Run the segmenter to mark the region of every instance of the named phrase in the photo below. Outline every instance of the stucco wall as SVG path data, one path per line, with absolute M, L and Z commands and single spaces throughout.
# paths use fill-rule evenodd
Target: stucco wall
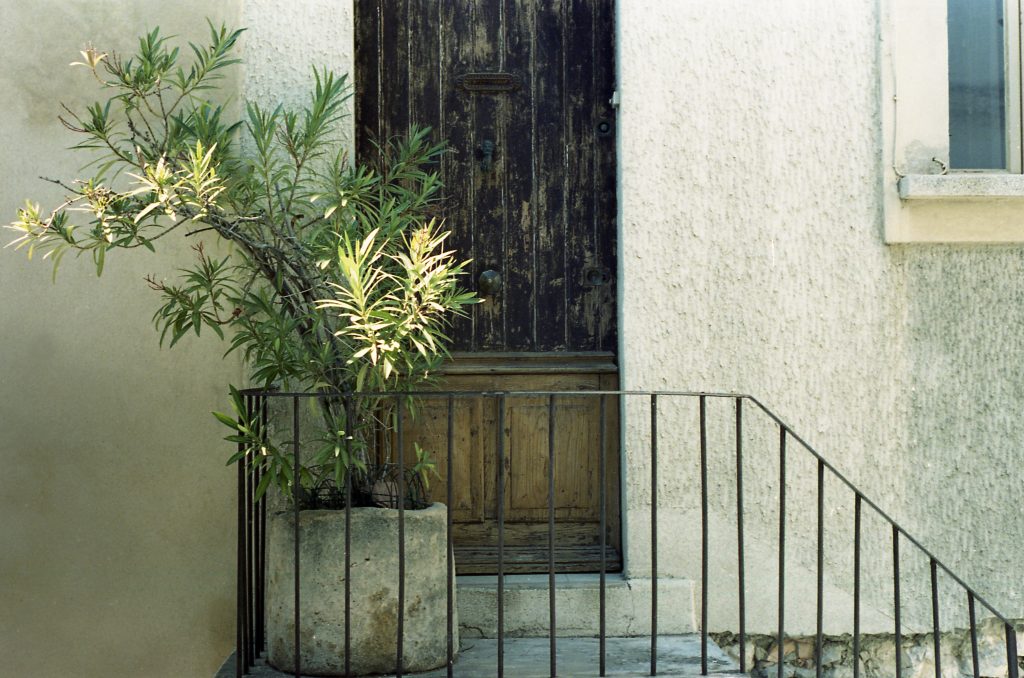
M 148 273 L 168 276 L 188 257 L 187 244 L 168 241 L 160 253 L 112 253 L 102 278 L 96 279 L 91 260 L 66 258 L 55 285 L 48 262 L 26 260 L 23 252 L 0 251 L 0 577 L 0 673 L 12 676 L 211 676 L 234 642 L 234 473 L 223 464 L 230 451 L 210 411 L 225 407 L 226 385 L 241 378 L 236 361 L 222 361 L 223 345 L 187 339 L 172 350 L 160 350 L 150 320 L 158 300 L 141 279 Z M 63 195 L 36 175 L 75 179 L 84 158 L 65 149 L 76 139 L 57 122 L 60 101 L 77 108 L 101 96 L 87 70 L 68 66 L 89 41 L 99 49 L 133 50 L 138 35 L 155 25 L 184 39 L 203 40 L 208 32 L 202 16 L 237 25 L 239 2 L 210 4 L 189 0 L 173 5 L 153 1 L 23 2 L 7 0 L 0 9 L 7 27 L 0 78 L 0 221 L 8 223 L 27 196 L 51 206 Z
M 992 602 L 1013 616 L 1024 616 L 1024 519 L 1020 518 L 1022 370 L 1021 324 L 1024 320 L 1024 250 L 1017 246 L 884 245 L 882 183 L 895 180 L 882 164 L 878 9 L 874 0 L 649 3 L 621 0 L 618 9 L 622 369 L 625 388 L 689 388 L 749 392 L 759 397 Z M 753 430 L 748 448 L 749 538 L 756 556 L 748 565 L 748 586 L 755 591 L 750 623 L 771 630 L 777 606 L 761 589 L 773 585 L 777 492 L 777 432 Z M 813 628 L 813 605 L 802 598 L 813 589 L 815 466 L 792 444 L 788 477 L 791 521 L 787 538 L 793 628 Z M 696 577 L 694 545 L 699 543 L 695 447 L 663 443 L 659 483 L 666 507 L 663 524 L 682 524 L 677 557 L 662 557 L 667 571 Z M 643 452 L 645 419 L 631 420 L 626 506 L 631 570 L 643 575 L 646 562 L 647 455 Z M 829 586 L 849 592 L 853 498 L 829 484 L 827 577 Z M 868 605 L 889 622 L 888 537 L 880 523 L 865 522 L 865 567 L 876 579 Z M 712 522 L 722 525 L 712 552 L 728 562 L 736 541 L 729 535 L 733 497 L 725 460 L 712 475 Z M 927 564 L 906 552 L 905 600 L 919 622 L 926 605 Z M 736 627 L 728 576 L 720 575 L 711 597 L 712 626 Z M 721 447 L 714 460 L 731 453 L 731 410 L 714 413 Z M 833 624 L 851 626 L 848 604 L 837 591 L 826 605 Z M 690 408 L 675 425 L 696 438 L 696 414 Z M 964 620 L 963 605 L 943 612 L 950 621 Z M 949 588 L 943 599 L 960 604 L 964 596 Z
M 246 99 L 263 103 L 283 103 L 289 106 L 306 104 L 314 80 L 313 67 L 331 69 L 337 74 L 348 74 L 351 85 L 354 75 L 354 21 L 352 0 L 300 0 L 284 3 L 267 0 L 248 0 L 243 4 L 242 23 L 248 30 L 245 39 L 244 90 Z M 355 123 L 350 110 L 340 142 L 351 151 Z

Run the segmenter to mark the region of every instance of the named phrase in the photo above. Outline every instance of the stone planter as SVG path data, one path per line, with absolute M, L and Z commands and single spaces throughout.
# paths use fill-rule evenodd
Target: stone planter
M 396 669 L 398 605 L 398 510 L 377 508 L 354 508 L 351 512 L 351 666 L 354 674 L 393 673 Z M 344 623 L 345 597 L 344 557 L 345 511 L 311 510 L 300 512 L 300 656 L 303 675 L 344 675 L 345 662 Z M 419 672 L 444 666 L 447 658 L 446 587 L 447 567 L 446 506 L 436 503 L 424 510 L 405 510 L 405 601 L 403 646 L 404 672 Z M 266 605 L 269 663 L 282 671 L 294 672 L 294 513 L 283 511 L 268 518 Z M 458 648 L 458 618 L 454 621 L 454 648 Z

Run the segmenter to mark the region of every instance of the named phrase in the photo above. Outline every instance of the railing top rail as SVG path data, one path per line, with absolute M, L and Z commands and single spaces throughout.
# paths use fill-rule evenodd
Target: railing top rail
M 703 397 L 730 399 L 742 398 L 756 401 L 748 394 L 729 392 L 655 390 L 472 390 L 461 389 L 455 390 L 372 391 L 283 391 L 272 388 L 251 388 L 238 390 L 242 396 L 296 398 L 391 397 L 413 396 L 418 397 L 438 397 L 523 396 L 531 397 L 548 396 L 653 396 Z
M 967 584 L 927 548 L 868 497 L 843 474 L 798 434 L 794 432 L 793 428 L 758 399 L 750 394 L 730 392 L 670 390 L 447 390 L 381 391 L 366 392 L 356 391 L 283 391 L 272 388 L 249 388 L 238 391 L 241 395 L 249 397 L 280 398 L 377 398 L 398 397 L 443 398 L 512 397 L 545 397 L 556 396 L 577 397 L 584 396 L 695 397 L 748 400 L 761 410 L 825 468 L 882 518 L 894 528 L 993 615 L 1005 624 L 1010 625 L 1010 621 Z

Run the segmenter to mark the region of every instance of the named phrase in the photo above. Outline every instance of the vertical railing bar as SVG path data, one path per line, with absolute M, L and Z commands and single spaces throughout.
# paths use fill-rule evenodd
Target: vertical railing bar
M 861 575 L 861 536 L 862 514 L 862 499 L 859 493 L 855 494 L 854 558 L 854 627 L 853 650 L 853 678 L 860 678 L 860 649 Z
M 892 528 L 893 542 L 893 572 L 894 594 L 894 616 L 895 638 L 895 670 L 896 678 L 902 678 L 902 639 L 901 616 L 900 573 L 899 537 L 900 533 L 898 527 L 894 524 Z
M 739 639 L 739 664 L 741 673 L 746 673 L 745 582 L 743 487 L 743 453 L 742 398 L 738 396 L 735 400 L 736 478 L 737 500 L 737 547 L 738 569 Z
M 344 552 L 345 604 L 344 619 L 345 623 L 344 646 L 345 658 L 344 667 L 346 676 L 351 678 L 351 581 L 351 516 L 353 483 L 352 476 L 353 463 L 352 458 L 352 442 L 355 430 L 353 397 L 347 394 L 344 398 L 345 418 L 345 440 L 346 462 L 345 495 L 345 535 Z
M 779 454 L 780 458 L 779 527 L 779 550 L 778 613 L 777 651 L 778 657 L 777 672 L 778 678 L 783 678 L 784 656 L 784 614 L 785 582 L 785 527 L 786 489 L 786 446 L 787 430 L 785 426 L 780 426 Z
M 825 481 L 825 464 L 819 459 L 817 467 L 818 472 L 817 483 L 817 555 L 816 610 L 815 672 L 816 678 L 822 678 L 823 669 L 822 664 L 824 638 L 823 631 L 824 565 L 824 503 Z
M 245 479 L 244 483 L 245 503 L 245 573 L 244 577 L 245 587 L 245 636 L 244 641 L 246 658 L 245 663 L 246 667 L 252 667 L 254 663 L 253 646 L 252 581 L 252 488 L 251 484 L 252 472 L 252 450 L 250 448 L 244 456 Z M 248 425 L 251 420 L 252 398 L 248 396 L 243 396 L 243 404 Z
M 255 487 L 254 483 L 255 457 L 256 450 L 250 449 L 246 456 L 247 473 L 246 486 L 246 536 L 247 540 L 246 553 L 246 576 L 247 592 L 246 601 L 247 607 L 248 651 L 247 655 L 249 666 L 254 665 L 256 656 L 255 647 L 255 566 L 254 540 L 255 536 L 254 513 L 254 501 Z M 254 397 L 248 395 L 245 399 L 247 416 L 250 426 L 254 417 L 255 405 Z
M 253 488 L 252 484 L 253 450 L 249 449 L 244 457 L 245 469 L 245 591 L 245 638 L 246 666 L 250 668 L 255 664 L 255 658 L 253 649 L 254 639 L 253 629 L 254 625 L 253 602 L 252 533 L 253 511 L 252 506 Z M 247 424 L 251 423 L 253 406 L 253 400 L 251 396 L 244 396 L 243 401 L 246 414 Z
M 1012 624 L 1006 622 L 1004 629 L 1006 640 L 1008 668 L 1008 678 L 1019 678 L 1019 664 L 1015 629 Z
M 236 597 L 236 652 L 235 656 L 236 678 L 240 678 L 248 671 L 247 660 L 248 653 L 245 647 L 245 640 L 247 633 L 245 626 L 245 600 L 246 596 L 245 579 L 245 474 L 245 446 L 244 442 L 239 442 L 236 447 L 239 454 L 237 474 L 237 504 Z M 238 423 L 239 427 L 243 426 L 244 412 L 238 412 Z
M 261 540 L 260 527 L 260 502 L 255 499 L 255 492 L 258 487 L 261 477 L 259 465 L 259 449 L 253 449 L 251 466 L 253 499 L 252 508 L 252 560 L 251 569 L 252 607 L 252 624 L 253 654 L 254 660 L 260 656 L 262 647 L 260 602 L 261 598 L 260 563 L 260 544 Z M 254 397 L 254 410 L 258 409 L 258 398 Z
M 599 495 L 600 507 L 600 534 L 599 538 L 600 548 L 599 603 L 599 675 L 603 678 L 606 674 L 606 572 L 607 564 L 606 560 L 607 538 L 607 481 L 606 474 L 607 470 L 606 429 L 607 425 L 606 406 L 606 397 L 603 393 L 599 398 L 599 440 L 600 452 L 599 475 L 600 491 Z
M 447 456 L 446 479 L 446 500 L 447 504 L 446 533 L 447 550 L 446 554 L 447 566 L 447 588 L 446 597 L 447 659 L 446 664 L 448 678 L 453 678 L 454 648 L 454 567 L 453 544 L 453 517 L 454 497 L 453 482 L 454 420 L 454 396 L 450 393 L 447 398 Z
M 707 675 L 707 663 L 708 589 L 708 499 L 707 476 L 707 432 L 706 409 L 706 397 L 702 394 L 699 398 L 700 471 L 701 497 L 701 635 L 700 639 L 701 647 L 701 675 Z
M 979 654 L 978 649 L 975 603 L 973 593 L 969 590 L 967 591 L 969 620 L 969 626 L 971 646 L 973 674 L 974 678 L 980 678 Z
M 252 469 L 253 505 L 252 509 L 253 527 L 252 533 L 253 537 L 252 579 L 253 597 L 253 638 L 254 658 L 260 655 L 262 646 L 260 601 L 261 597 L 260 566 L 260 544 L 261 540 L 259 515 L 260 503 L 255 496 L 255 492 L 258 487 L 261 477 L 259 463 L 259 449 L 253 449 L 253 464 Z M 259 410 L 259 399 L 254 397 L 254 412 Z
M 263 634 L 263 643 L 261 650 L 266 648 L 266 590 L 267 556 L 266 544 L 267 540 L 267 502 L 264 496 L 261 506 L 260 518 L 261 524 L 261 589 L 262 593 L 261 600 L 261 630 Z M 269 399 L 263 395 L 262 402 L 261 429 L 261 442 L 266 445 L 269 428 Z
M 301 678 L 300 625 L 300 492 L 301 479 L 300 470 L 300 433 L 299 396 L 294 396 L 292 400 L 293 418 L 293 480 L 292 478 L 294 521 L 294 667 L 295 678 Z
M 555 546 L 555 495 L 555 395 L 551 394 L 548 398 L 548 557 L 549 601 L 549 654 L 550 676 L 557 676 L 556 665 L 556 595 L 554 550 Z
M 931 587 L 932 605 L 933 629 L 934 664 L 935 678 L 942 678 L 941 671 L 941 661 L 940 654 L 941 650 L 939 608 L 937 577 L 937 564 L 935 558 L 930 558 Z
M 504 435 L 505 421 L 506 394 L 502 393 L 498 395 L 497 432 L 497 460 L 496 509 L 498 521 L 498 551 L 497 600 L 498 609 L 497 622 L 497 678 L 503 678 L 504 674 L 504 473 L 505 439 Z
M 405 577 L 405 534 L 404 515 L 406 496 L 404 470 L 404 426 L 403 405 L 401 396 L 395 396 L 395 410 L 397 435 L 395 459 L 397 466 L 397 476 L 398 494 L 397 498 L 398 518 L 398 551 L 399 555 L 398 566 L 399 571 L 398 592 L 398 607 L 396 649 L 397 658 L 396 677 L 402 678 L 404 666 L 404 635 Z
M 657 675 L 657 635 L 658 599 L 657 580 L 658 576 L 657 547 L 658 534 L 657 525 L 657 496 L 658 492 L 657 483 L 657 457 L 658 439 L 657 394 L 651 394 L 650 398 L 651 420 L 651 548 L 651 567 L 652 575 L 651 606 L 652 610 L 651 629 L 651 638 L 650 675 Z
M 256 621 L 257 637 L 257 654 L 262 654 L 265 643 L 265 599 L 266 527 L 266 506 L 265 495 L 258 501 L 258 511 L 256 520 L 258 528 L 256 573 L 257 581 L 257 617 Z M 259 413 L 257 417 L 258 425 L 257 430 L 262 441 L 263 432 L 266 427 L 266 396 L 259 396 L 257 400 L 257 409 Z M 264 472 L 261 467 L 257 465 L 257 481 L 262 481 Z

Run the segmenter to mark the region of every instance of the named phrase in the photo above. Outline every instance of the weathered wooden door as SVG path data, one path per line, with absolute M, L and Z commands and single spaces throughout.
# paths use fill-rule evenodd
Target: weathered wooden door
M 372 141 L 406 133 L 412 125 L 432 127 L 435 140 L 445 140 L 449 147 L 440 168 L 444 184 L 444 218 L 460 255 L 472 260 L 470 284 L 487 298 L 454 327 L 455 355 L 444 376 L 448 388 L 495 391 L 537 390 L 568 391 L 616 388 L 616 272 L 613 6 L 611 0 L 368 0 L 357 3 L 357 140 L 359 156 L 369 160 L 375 152 Z M 456 409 L 454 474 L 457 562 L 461 573 L 493 570 L 496 536 L 498 439 L 504 438 L 504 510 L 509 571 L 529 571 L 547 564 L 549 411 L 547 398 L 511 396 L 505 399 L 504 430 L 498 432 L 498 398 L 461 401 Z M 560 570 L 587 570 L 596 567 L 599 519 L 600 399 L 566 396 L 555 398 L 555 510 L 559 547 L 556 554 Z M 619 544 L 617 400 L 605 399 L 608 535 L 613 546 Z M 407 437 L 443 454 L 447 421 L 445 402 L 425 402 Z M 434 494 L 445 496 L 443 482 Z

